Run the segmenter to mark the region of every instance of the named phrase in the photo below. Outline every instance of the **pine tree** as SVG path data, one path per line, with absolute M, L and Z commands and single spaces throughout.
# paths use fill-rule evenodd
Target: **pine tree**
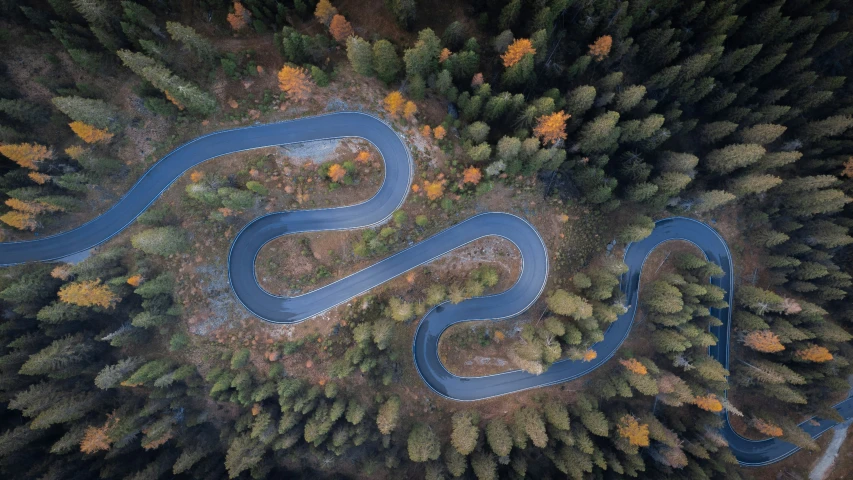
M 621 114 L 629 111 L 638 105 L 644 97 L 646 93 L 646 87 L 642 85 L 634 85 L 624 89 L 624 90 L 616 95 L 614 109 Z
M 756 144 L 737 144 L 728 146 L 721 149 L 715 150 L 709 153 L 706 158 L 707 166 L 711 171 L 724 174 L 748 166 L 757 162 L 763 157 L 766 152 L 764 148 Z
M 731 182 L 731 190 L 735 195 L 742 196 L 750 194 L 757 194 L 765 192 L 783 183 L 782 178 L 768 174 L 751 174 L 736 179 Z
M 497 462 L 493 455 L 490 454 L 477 452 L 471 458 L 471 466 L 478 480 L 497 480 L 498 476 L 497 469 Z
M 417 75 L 423 78 L 436 71 L 438 67 L 438 60 L 441 48 L 440 44 L 440 40 L 430 28 L 419 31 L 418 40 L 412 48 L 405 50 L 403 58 L 406 70 L 406 75 L 410 78 Z
M 118 131 L 121 115 L 117 109 L 102 100 L 96 99 L 90 99 L 72 96 L 70 97 L 54 97 L 51 102 L 61 111 L 73 120 L 87 124 L 100 129 L 111 129 L 114 131 Z
M 479 436 L 479 416 L 476 412 L 470 411 L 459 411 L 454 414 L 451 419 L 453 428 L 451 436 L 451 442 L 461 455 L 468 455 L 473 451 L 477 444 Z
M 189 249 L 189 244 L 183 232 L 178 228 L 169 226 L 149 229 L 143 231 L 133 236 L 131 240 L 132 245 L 146 253 L 154 255 L 169 256 Z
M 22 99 L 6 99 L 0 98 L 0 111 L 15 121 L 34 126 L 44 123 L 49 119 L 49 111 L 38 104 Z
M 379 409 L 376 421 L 380 432 L 384 435 L 390 435 L 396 428 L 399 421 L 399 412 L 401 404 L 399 397 L 395 396 L 391 396 Z
M 375 42 L 373 46 L 373 66 L 376 71 L 378 78 L 384 82 L 389 83 L 395 80 L 402 66 L 400 59 L 391 43 L 383 39 Z
M 509 430 L 505 422 L 499 418 L 491 421 L 488 424 L 485 431 L 487 442 L 494 453 L 500 457 L 505 457 L 510 454 L 513 444 Z
M 188 49 L 205 65 L 213 65 L 217 55 L 215 47 L 205 38 L 199 34 L 191 27 L 175 22 L 167 21 L 165 27 L 173 40 L 182 44 Z
M 357 36 L 351 36 L 346 39 L 347 51 L 347 56 L 354 70 L 361 75 L 370 76 L 373 72 L 373 53 L 370 43 Z
M 721 190 L 712 190 L 702 193 L 697 197 L 696 197 L 694 210 L 698 213 L 707 212 L 717 208 L 730 202 L 736 198 L 734 194 Z
M 739 139 L 742 143 L 764 145 L 771 143 L 778 139 L 787 129 L 785 126 L 772 124 L 759 124 L 751 127 L 747 128 L 740 132 Z
M 614 147 L 621 133 L 621 129 L 617 125 L 619 118 L 619 113 L 610 111 L 612 112 L 607 112 L 584 124 L 577 145 L 581 152 L 588 154 L 608 151 Z
M 415 462 L 425 462 L 431 460 L 437 460 L 441 453 L 440 448 L 441 444 L 437 436 L 430 427 L 422 423 L 416 423 L 412 428 L 408 437 L 408 450 L 409 458 Z

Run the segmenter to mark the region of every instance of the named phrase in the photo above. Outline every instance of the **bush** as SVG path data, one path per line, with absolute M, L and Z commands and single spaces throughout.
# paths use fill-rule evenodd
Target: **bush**
M 415 223 L 420 227 L 425 227 L 428 225 L 429 221 L 428 217 L 425 215 L 418 215 L 417 217 L 416 215 Z
M 399 210 L 398 210 L 393 213 L 393 219 L 396 224 L 401 227 L 407 221 L 408 217 L 408 216 L 405 211 Z

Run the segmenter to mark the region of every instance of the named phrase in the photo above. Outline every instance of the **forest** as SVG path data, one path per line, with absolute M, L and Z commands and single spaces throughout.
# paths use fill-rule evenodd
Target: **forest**
M 430 307 L 493 293 L 515 281 L 499 268 L 485 263 L 452 275 L 414 273 L 332 315 L 327 330 L 267 330 L 233 301 L 222 270 L 231 240 L 247 221 L 271 211 L 350 203 L 383 175 L 374 151 L 364 144 L 318 165 L 282 166 L 269 156 L 193 170 L 124 231 L 80 261 L 26 264 L 0 268 L 0 471 L 4 478 L 62 479 L 255 478 L 608 478 L 739 479 L 804 475 L 794 463 L 753 469 L 740 466 L 719 431 L 727 414 L 737 433 L 751 439 L 778 438 L 802 448 L 790 461 L 820 450 L 823 446 L 797 425 L 813 416 L 842 421 L 832 406 L 850 395 L 853 354 L 853 313 L 848 304 L 853 282 L 853 82 L 853 9 L 843 0 L 467 0 L 455 3 L 439 0 L 0 0 L 0 242 L 31 240 L 72 229 L 105 212 L 157 160 L 192 138 L 218 130 L 344 110 L 371 112 L 400 130 L 415 158 L 416 174 L 407 203 L 386 225 L 347 236 L 347 258 L 319 266 L 327 251 L 305 238 L 281 247 L 310 268 L 285 280 L 288 295 L 335 280 L 334 272 L 371 264 L 492 204 L 508 205 L 546 225 L 551 274 L 535 315 L 476 337 L 466 346 L 498 348 L 511 366 L 539 375 L 560 359 L 591 361 L 608 328 L 630 305 L 620 289 L 624 246 L 650 236 L 656 220 L 680 215 L 714 225 L 730 245 L 737 270 L 733 305 L 709 279 L 722 276 L 722 267 L 688 247 L 658 260 L 665 267 L 644 279 L 638 306 L 643 310 L 626 343 L 607 364 L 583 379 L 484 402 L 452 402 L 434 395 L 412 371 L 412 332 Z M 719 325 L 711 310 L 733 308 L 730 370 L 707 354 L 720 340 L 708 330 Z M 275 269 L 258 260 L 259 277 Z

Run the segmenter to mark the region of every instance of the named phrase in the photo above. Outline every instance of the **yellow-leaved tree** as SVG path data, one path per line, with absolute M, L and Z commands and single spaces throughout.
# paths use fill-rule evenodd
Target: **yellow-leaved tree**
M 433 136 L 438 140 L 442 140 L 446 135 L 446 131 L 444 127 L 440 125 L 437 125 L 433 130 Z
M 289 100 L 301 102 L 309 98 L 313 85 L 311 78 L 303 68 L 299 67 L 293 67 L 285 65 L 278 74 L 279 86 L 281 90 L 287 94 Z
M 53 154 L 52 150 L 47 147 L 37 144 L 24 143 L 20 144 L 14 144 L 0 145 L 0 153 L 21 166 L 33 170 L 37 170 L 37 163 L 47 159 L 51 158 Z
M 437 180 L 433 182 L 426 180 L 424 182 L 424 190 L 429 200 L 435 200 L 442 197 L 444 192 L 444 188 L 445 180 Z
M 20 211 L 12 210 L 0 216 L 0 221 L 19 230 L 34 230 L 39 226 L 32 214 Z
M 649 429 L 648 424 L 640 424 L 634 416 L 630 415 L 625 415 L 620 420 L 617 426 L 619 435 L 622 437 L 627 439 L 631 445 L 643 447 L 648 447 L 650 443 L 649 440 Z
M 321 0 L 317 3 L 314 14 L 317 19 L 325 25 L 329 25 L 333 18 L 337 13 L 337 9 L 331 4 L 329 0 Z
M 99 142 L 108 141 L 113 138 L 113 134 L 104 129 L 99 129 L 95 127 L 79 121 L 74 121 L 69 124 L 72 130 L 85 142 L 90 144 Z
M 40 185 L 44 184 L 52 177 L 43 173 L 32 171 L 34 172 L 29 172 L 28 177 L 36 183 Z
M 414 119 L 414 117 L 418 110 L 417 105 L 411 101 L 407 101 L 403 109 L 403 115 L 406 119 L 410 121 Z
M 593 360 L 598 357 L 597 356 L 597 352 L 592 349 L 588 349 L 584 352 L 583 356 L 583 360 L 584 362 L 588 362 Z
M 714 412 L 718 412 L 722 411 L 723 407 L 722 403 L 720 402 L 715 394 L 710 394 L 706 396 L 698 396 L 694 398 L 694 403 L 700 408 L 707 411 Z
M 648 372 L 646 367 L 640 362 L 633 358 L 625 360 L 619 360 L 619 363 L 623 365 L 627 369 L 632 372 L 638 375 L 646 375 Z
M 818 363 L 823 363 L 833 359 L 833 355 L 824 347 L 816 345 L 812 345 L 804 349 L 798 350 L 795 355 L 800 360 Z
M 572 116 L 561 110 L 552 114 L 540 116 L 537 120 L 537 124 L 534 129 L 534 135 L 542 138 L 543 144 L 553 143 L 566 139 L 566 121 Z
M 778 437 L 782 436 L 784 432 L 782 428 L 768 421 L 757 418 L 752 421 L 752 426 L 762 433 L 771 437 Z
M 104 308 L 110 308 L 121 299 L 116 294 L 111 291 L 107 285 L 103 285 L 100 279 L 92 281 L 85 281 L 70 283 L 63 286 L 58 293 L 59 297 L 62 302 L 86 307 L 91 306 L 100 306 Z
M 519 62 L 526 54 L 535 54 L 536 50 L 529 39 L 517 39 L 508 47 L 506 51 L 501 57 L 504 66 L 508 68 Z
M 389 114 L 394 117 L 397 117 L 405 103 L 405 100 L 402 94 L 398 91 L 394 91 L 387 95 L 383 101 L 384 107 Z

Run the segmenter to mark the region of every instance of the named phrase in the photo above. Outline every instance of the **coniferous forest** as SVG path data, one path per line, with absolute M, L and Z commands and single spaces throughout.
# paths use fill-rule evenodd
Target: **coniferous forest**
M 263 287 L 291 297 L 330 283 L 484 210 L 507 210 L 526 217 L 543 233 L 551 262 L 547 287 L 530 315 L 446 332 L 440 348 L 443 362 L 462 377 L 500 372 L 475 370 L 460 355 L 506 359 L 506 367 L 541 374 L 559 359 L 591 361 L 609 326 L 630 306 L 620 288 L 623 248 L 650 235 L 657 220 L 673 216 L 693 217 L 714 226 L 730 245 L 736 269 L 734 304 L 708 279 L 723 276 L 722 268 L 686 244 L 649 258 L 631 335 L 608 363 L 580 380 L 479 402 L 453 402 L 428 390 L 412 366 L 412 336 L 420 319 L 435 305 L 503 291 L 515 281 L 514 252 L 479 244 L 468 267 L 427 266 L 294 329 L 266 325 L 232 298 L 225 263 L 231 240 L 249 220 L 273 211 L 348 205 L 382 183 L 382 164 L 370 144 L 340 144 L 320 162 L 281 163 L 297 150 L 212 160 L 179 180 L 125 231 L 77 260 L 0 267 L 0 477 L 13 479 L 304 478 L 650 478 L 697 479 L 803 478 L 828 441 L 814 439 L 797 425 L 813 416 L 843 421 L 832 406 L 848 397 L 853 366 L 853 235 L 853 6 L 843 0 L 463 0 L 121 0 L 0 0 L 0 234 L 3 242 L 38 239 L 75 228 L 108 210 L 155 161 L 194 137 L 219 130 L 346 110 L 372 112 L 401 132 L 415 159 L 415 177 L 406 203 L 387 224 L 334 238 L 326 233 L 278 244 L 255 264 Z M 759 469 L 740 466 L 719 431 L 725 413 L 738 433 L 750 439 L 779 438 L 803 449 L 784 462 Z M 708 330 L 720 324 L 711 310 L 733 308 L 729 370 L 707 354 L 720 340 Z M 828 479 L 851 474 L 849 457 Z

